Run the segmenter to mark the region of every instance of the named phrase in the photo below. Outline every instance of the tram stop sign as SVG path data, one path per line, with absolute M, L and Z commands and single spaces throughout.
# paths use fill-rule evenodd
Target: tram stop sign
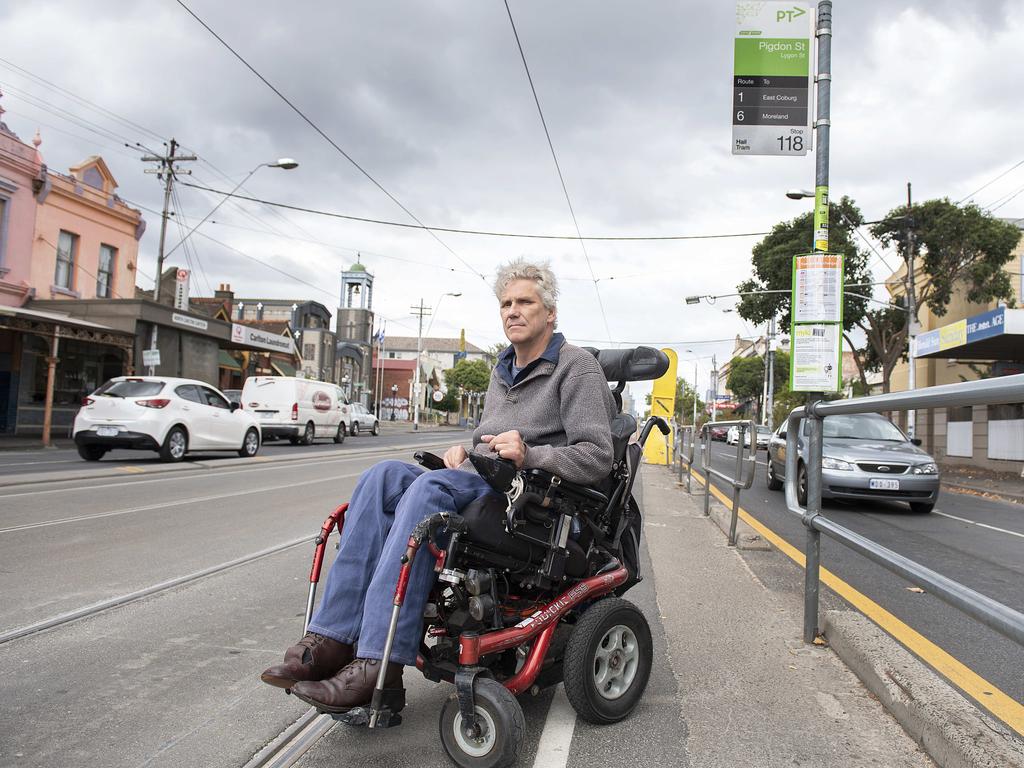
M 811 98 L 813 20 L 815 16 L 812 5 L 802 2 L 740 2 L 736 6 L 732 127 L 732 153 L 739 155 L 806 155 L 812 145 Z

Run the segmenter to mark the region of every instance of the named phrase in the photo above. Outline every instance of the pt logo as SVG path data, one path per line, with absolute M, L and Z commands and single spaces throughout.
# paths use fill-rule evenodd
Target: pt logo
M 777 11 L 776 18 L 777 23 L 782 21 L 791 22 L 808 12 L 804 8 L 795 7 L 790 10 L 781 10 Z

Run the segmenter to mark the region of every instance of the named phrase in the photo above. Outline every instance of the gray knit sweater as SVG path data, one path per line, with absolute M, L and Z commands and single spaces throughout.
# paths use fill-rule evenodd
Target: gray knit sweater
M 473 434 L 474 451 L 487 452 L 487 444 L 481 444 L 481 435 L 493 435 L 518 429 L 528 447 L 524 467 L 544 469 L 571 482 L 593 485 L 606 478 L 612 469 L 613 453 L 610 424 L 616 413 L 614 401 L 600 365 L 592 353 L 564 342 L 560 349 L 557 364 L 544 359 L 522 380 L 509 387 L 496 371 L 492 372 L 481 422 Z

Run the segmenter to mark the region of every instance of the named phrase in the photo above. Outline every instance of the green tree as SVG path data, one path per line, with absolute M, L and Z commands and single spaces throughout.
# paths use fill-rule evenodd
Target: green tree
M 449 387 L 442 400 L 433 404 L 433 407 L 437 410 L 445 413 L 445 423 L 448 424 L 450 414 L 458 411 L 460 404 L 458 391 L 456 387 L 449 386 Z
M 485 392 L 489 384 L 491 369 L 484 360 L 468 360 L 464 359 L 457 362 L 454 367 L 445 371 L 445 380 L 450 392 L 454 387 L 455 391 L 460 387 L 467 392 Z
M 688 423 L 692 421 L 695 397 L 697 401 L 698 420 L 704 412 L 705 403 L 697 394 L 694 388 L 684 378 L 677 378 L 674 408 L 674 417 L 677 423 Z M 650 408 L 652 396 L 649 392 L 645 397 L 645 403 L 648 409 L 648 416 Z
M 726 382 L 728 389 L 741 399 L 756 399 L 759 405 L 757 413 L 763 413 L 763 402 L 765 373 L 763 355 L 745 358 L 734 358 L 730 364 L 729 376 Z M 789 355 L 783 352 L 775 352 L 773 365 L 774 379 L 773 397 L 777 398 L 788 391 L 788 375 Z

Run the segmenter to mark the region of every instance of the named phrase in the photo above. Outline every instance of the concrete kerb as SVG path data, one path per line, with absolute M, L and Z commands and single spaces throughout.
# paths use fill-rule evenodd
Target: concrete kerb
M 1007 727 L 983 714 L 925 665 L 864 616 L 853 611 L 830 611 L 825 613 L 824 634 L 830 646 L 904 728 L 942 768 L 1024 768 L 1024 745 Z

